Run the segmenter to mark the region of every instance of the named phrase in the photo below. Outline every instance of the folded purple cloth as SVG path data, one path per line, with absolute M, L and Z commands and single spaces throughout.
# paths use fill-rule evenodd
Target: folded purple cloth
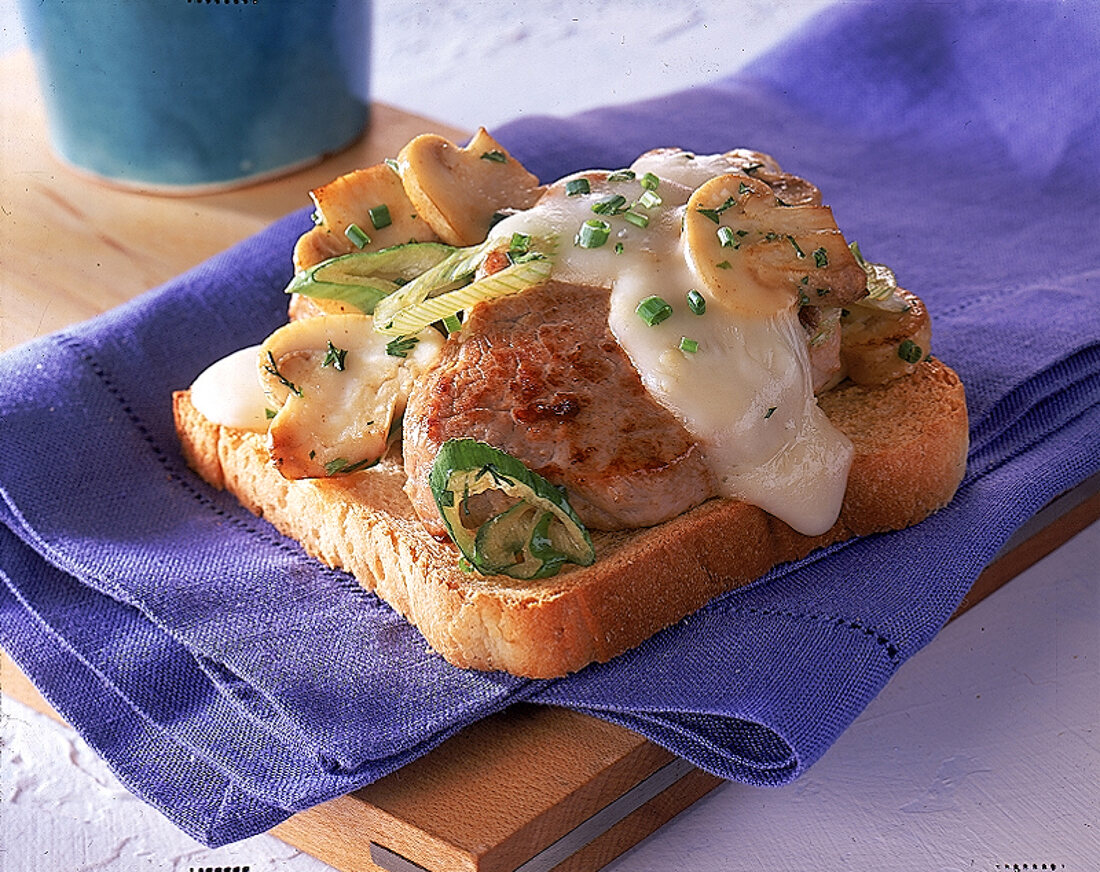
M 1100 95 L 1100 14 L 1058 4 L 895 4 L 830 10 L 782 47 L 737 76 L 663 99 L 560 119 L 530 118 L 496 131 L 502 142 L 544 180 L 579 168 L 623 166 L 647 148 L 673 144 L 704 153 L 744 146 L 771 152 L 784 167 L 818 182 L 846 233 L 926 300 L 934 318 L 934 349 L 966 382 L 972 422 L 969 471 L 955 502 L 916 528 L 832 547 L 722 598 L 627 654 L 563 680 L 542 682 L 454 669 L 431 652 L 408 624 L 341 572 L 328 570 L 186 469 L 175 443 L 168 398 L 215 358 L 261 338 L 283 321 L 290 249 L 309 219 L 300 212 L 162 287 L 98 319 L 13 350 L 0 363 L 0 643 L 129 787 L 202 842 L 219 845 L 264 830 L 294 812 L 372 781 L 437 745 L 465 725 L 521 699 L 568 706 L 627 725 L 713 773 L 755 784 L 787 783 L 816 761 L 907 658 L 933 638 L 980 572 L 1017 528 L 1052 498 L 1100 470 L 1100 288 L 1095 227 L 1100 226 Z

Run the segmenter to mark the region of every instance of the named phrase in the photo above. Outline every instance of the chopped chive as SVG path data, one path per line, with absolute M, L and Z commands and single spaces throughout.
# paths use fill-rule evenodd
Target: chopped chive
M 266 419 L 269 420 L 273 419 L 277 414 L 275 410 L 268 408 L 264 409 Z
M 716 267 L 722 269 L 728 269 L 732 268 L 732 264 L 727 260 L 716 264 Z
M 731 196 L 726 199 L 722 204 L 717 207 L 712 209 L 706 208 L 700 208 L 695 211 L 703 215 L 715 223 L 719 223 L 719 215 L 723 212 L 736 205 L 736 200 Z
M 649 216 L 643 213 L 640 213 L 633 210 L 629 210 L 623 213 L 623 219 L 639 227 L 643 228 L 647 226 L 649 222 Z
M 620 254 L 624 251 L 624 247 L 622 242 L 617 242 L 614 247 L 615 254 Z
M 408 354 L 419 341 L 417 337 L 413 336 L 400 336 L 388 342 L 385 348 L 387 355 L 404 358 L 408 356 Z
M 598 201 L 591 206 L 591 210 L 598 214 L 609 214 L 613 215 L 623 211 L 627 203 L 626 197 L 616 194 Z
M 821 268 L 827 267 L 829 262 L 827 252 L 824 247 L 819 247 L 812 252 L 816 267 Z
M 751 175 L 758 170 L 763 168 L 765 164 L 759 163 L 753 163 L 745 166 L 742 170 L 745 174 Z
M 624 169 L 610 173 L 607 179 L 609 182 L 633 180 L 636 176 L 635 172 L 629 169 Z
M 646 208 L 653 208 L 662 204 L 663 200 L 654 190 L 645 190 L 636 203 Z
M 725 226 L 720 226 L 716 232 L 721 245 L 724 247 L 729 247 L 738 248 L 740 244 L 732 228 Z
M 741 195 L 752 191 L 752 188 L 743 182 L 739 182 L 739 188 L 738 192 L 740 196 Z
M 659 296 L 653 295 L 642 300 L 636 308 L 636 312 L 648 326 L 654 326 L 665 320 L 673 314 L 673 308 Z
M 923 356 L 923 351 L 920 346 L 909 339 L 901 341 L 897 351 L 899 358 L 908 363 L 913 364 L 918 363 Z
M 347 349 L 340 349 L 335 346 L 330 339 L 328 342 L 328 348 L 326 354 L 321 363 L 322 368 L 331 367 L 338 371 L 344 371 L 345 367 L 345 360 L 347 353 Z
M 597 219 L 589 219 L 583 223 L 574 241 L 577 246 L 589 249 L 598 248 L 606 243 L 610 234 L 610 225 L 605 221 Z
M 764 416 L 765 420 L 766 419 L 770 418 L 777 409 L 776 405 L 768 408 Z
M 391 157 L 392 158 L 385 158 L 384 161 L 385 165 L 389 167 L 392 171 L 399 174 L 401 169 L 397 160 Z
M 443 318 L 442 322 L 448 336 L 459 331 L 461 329 L 462 323 L 457 314 L 453 314 Z
M 319 210 L 314 210 L 311 214 L 311 219 L 314 225 L 321 225 L 324 220 Z
M 696 289 L 692 289 L 687 292 L 687 301 L 690 311 L 697 315 L 703 315 L 706 310 L 706 299 Z
M 264 365 L 264 370 L 274 376 L 280 383 L 297 396 L 302 397 L 303 395 L 301 389 L 283 375 L 279 370 L 276 362 L 271 351 L 268 351 L 267 356 L 269 363 Z
M 805 258 L 805 254 L 794 237 L 789 235 L 788 234 L 787 238 L 790 242 L 794 248 L 796 252 L 796 256 L 801 259 Z
M 392 223 L 392 219 L 387 205 L 383 203 L 371 208 L 368 213 L 373 226 L 376 230 L 384 228 Z
M 361 249 L 371 242 L 370 237 L 356 224 L 353 223 L 348 225 L 345 231 L 345 235 L 357 248 Z
M 654 191 L 658 188 L 660 181 L 659 177 L 651 172 L 645 172 L 640 180 L 640 183 L 643 188 L 649 191 Z
M 567 196 L 573 196 L 586 194 L 590 193 L 591 189 L 590 183 L 588 179 L 583 177 L 570 180 L 566 182 L 565 191 Z
M 328 462 L 324 466 L 326 475 L 330 476 L 340 473 L 346 474 L 367 468 L 376 464 L 377 460 L 365 459 L 352 463 L 341 457 Z
M 501 150 L 491 150 L 480 155 L 480 158 L 486 160 L 497 163 L 504 163 L 508 160 L 506 156 Z
M 698 350 L 698 341 L 685 337 L 681 337 L 679 345 L 680 350 L 686 353 L 695 354 Z

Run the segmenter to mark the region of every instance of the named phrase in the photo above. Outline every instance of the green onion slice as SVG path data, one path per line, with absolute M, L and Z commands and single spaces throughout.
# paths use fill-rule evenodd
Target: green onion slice
M 347 226 L 345 230 L 345 235 L 357 248 L 361 249 L 371 242 L 370 236 L 363 231 L 357 224 L 353 223 Z
M 395 291 L 402 283 L 424 272 L 450 256 L 456 249 L 440 243 L 408 243 L 370 252 L 355 252 L 326 260 L 297 274 L 285 289 L 286 293 L 294 293 L 313 298 L 333 299 L 353 306 L 368 314 L 373 313 L 378 302 Z
M 606 243 L 610 235 L 610 225 L 605 221 L 597 219 L 589 219 L 583 223 L 575 239 L 575 244 L 583 248 L 591 249 L 600 247 Z
M 502 574 L 521 579 L 545 578 L 556 574 L 567 562 L 584 566 L 593 564 L 596 555 L 590 536 L 561 491 L 511 455 L 482 442 L 469 438 L 445 441 L 429 474 L 429 484 L 448 532 L 465 559 L 481 574 Z
M 383 203 L 369 209 L 368 214 L 373 226 L 377 230 L 386 227 L 392 224 L 392 218 L 388 206 Z
M 591 210 L 598 214 L 615 215 L 623 211 L 627 206 L 627 198 L 620 194 L 614 194 L 598 201 L 591 206 Z
M 698 351 L 698 341 L 685 337 L 681 337 L 679 348 L 682 352 L 693 354 Z
M 567 196 L 576 196 L 590 193 L 591 187 L 589 180 L 583 177 L 568 180 L 565 185 L 565 192 Z
M 655 326 L 670 317 L 673 313 L 672 306 L 659 296 L 653 295 L 642 300 L 636 308 L 636 312 L 648 326 Z
M 706 310 L 706 299 L 696 289 L 692 289 L 687 292 L 687 303 L 691 312 L 697 315 L 703 315 Z

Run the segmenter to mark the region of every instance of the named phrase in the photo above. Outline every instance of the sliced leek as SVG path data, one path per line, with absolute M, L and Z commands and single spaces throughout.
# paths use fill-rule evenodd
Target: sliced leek
M 382 321 L 376 311 L 375 330 L 390 335 L 403 335 L 416 333 L 434 322 L 446 320 L 473 307 L 476 303 L 515 294 L 542 282 L 550 275 L 552 264 L 548 258 L 529 260 L 514 264 L 465 286 L 422 301 L 399 310 L 388 320 Z
M 336 300 L 350 304 L 370 315 L 379 301 L 391 294 L 404 283 L 422 274 L 450 256 L 456 250 L 452 247 L 438 243 L 408 243 L 370 252 L 356 252 L 328 259 L 295 275 L 285 290 L 303 296 Z
M 377 306 L 374 313 L 376 328 L 380 330 L 402 309 L 422 302 L 433 295 L 448 291 L 469 283 L 488 252 L 496 241 L 465 248 L 452 249 L 449 255 L 398 289 Z

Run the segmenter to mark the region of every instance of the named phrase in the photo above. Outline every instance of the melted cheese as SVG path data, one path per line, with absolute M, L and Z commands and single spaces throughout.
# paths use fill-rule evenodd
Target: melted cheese
M 829 529 L 838 517 L 853 453 L 851 442 L 829 422 L 814 398 L 806 337 L 798 321 L 795 294 L 771 307 L 729 305 L 711 279 L 698 273 L 683 238 L 686 206 L 696 188 L 740 165 L 720 155 L 696 160 L 672 151 L 646 155 L 635 167 L 638 176 L 650 171 L 659 177 L 660 205 L 634 209 L 649 216 L 648 224 L 641 228 L 622 218 L 594 215 L 591 205 L 618 193 L 634 204 L 643 190 L 637 180 L 609 181 L 603 172 L 580 173 L 591 182 L 590 194 L 568 196 L 564 180 L 551 187 L 540 203 L 497 224 L 492 235 L 505 240 L 516 232 L 561 239 L 554 265 L 554 277 L 563 281 L 611 288 L 610 329 L 633 363 L 650 395 L 677 417 L 702 448 L 723 496 L 746 501 L 771 513 L 805 535 L 817 535 Z M 570 243 L 581 223 L 602 216 L 612 228 L 606 244 L 591 249 Z M 639 302 L 655 294 L 671 304 L 674 314 L 652 327 L 636 313 Z M 775 289 L 747 285 L 758 280 L 752 269 L 736 269 L 729 274 L 741 293 L 755 300 L 776 297 Z M 703 316 L 692 313 L 685 298 L 692 288 L 701 292 L 709 305 Z M 698 343 L 696 352 L 680 350 L 682 337 Z
M 257 373 L 260 346 L 251 346 L 237 351 L 214 363 L 200 374 L 191 385 L 191 401 L 197 411 L 210 421 L 227 427 L 262 432 L 266 431 L 268 423 L 264 396 Z

